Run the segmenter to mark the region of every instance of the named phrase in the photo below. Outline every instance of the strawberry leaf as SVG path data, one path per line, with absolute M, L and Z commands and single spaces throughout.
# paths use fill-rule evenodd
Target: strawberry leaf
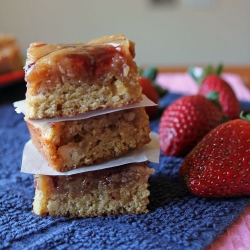
M 142 72 L 141 73 L 142 76 L 148 78 L 152 81 L 155 81 L 156 77 L 158 73 L 158 72 L 157 68 L 153 67 L 149 67 L 147 68 Z
M 190 67 L 188 70 L 188 72 L 195 81 L 199 84 L 199 77 L 196 76 L 195 72 L 195 68 L 194 67 Z
M 222 110 L 221 103 L 220 105 L 219 98 L 219 92 L 217 91 L 212 91 L 208 93 L 205 97 L 211 101 L 221 110 Z
M 240 118 L 247 121 L 250 121 L 250 114 L 249 113 L 245 115 L 244 114 L 243 110 L 240 114 Z
M 213 91 L 209 92 L 206 96 L 206 98 L 212 101 L 218 101 L 219 99 L 219 95 L 218 91 Z
M 160 98 L 164 96 L 167 92 L 168 94 L 168 90 L 167 89 L 163 89 L 163 88 L 153 81 L 152 83 L 158 94 Z
M 223 64 L 219 64 L 217 68 L 216 69 L 215 73 L 216 75 L 220 75 L 223 71 Z
M 202 76 L 205 77 L 208 75 L 213 73 L 214 71 L 213 67 L 211 67 L 213 66 L 209 64 L 204 70 Z
M 164 89 L 155 82 L 156 76 L 157 78 L 158 70 L 156 67 L 149 67 L 144 70 L 140 69 L 139 72 L 139 74 L 143 77 L 147 78 L 151 80 L 152 84 L 156 90 L 159 96 L 159 97 L 163 97 L 168 91 L 169 90 Z
M 215 91 L 212 91 L 208 93 L 205 97 L 211 101 L 222 111 L 222 107 L 219 100 L 219 92 Z M 230 120 L 228 118 L 225 114 L 223 115 L 223 119 L 222 123 L 224 123 Z

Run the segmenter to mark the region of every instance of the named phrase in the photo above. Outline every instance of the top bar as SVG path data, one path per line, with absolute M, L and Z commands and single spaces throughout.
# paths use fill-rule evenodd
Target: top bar
M 25 68 L 25 79 L 27 83 L 26 102 L 26 120 L 60 117 L 69 117 L 84 113 L 92 110 L 123 106 L 134 103 L 138 103 L 142 100 L 141 91 L 139 80 L 138 68 L 134 60 L 135 54 L 135 44 L 123 35 L 112 35 L 93 40 L 85 44 L 81 43 L 69 44 L 60 44 L 32 43 L 27 52 L 27 58 Z

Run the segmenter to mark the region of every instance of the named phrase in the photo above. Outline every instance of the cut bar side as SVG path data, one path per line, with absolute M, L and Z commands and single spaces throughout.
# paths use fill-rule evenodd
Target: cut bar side
M 66 171 L 86 165 L 103 162 L 114 157 L 122 156 L 130 150 L 132 149 L 141 147 L 150 142 L 149 132 L 150 134 L 149 119 L 144 108 L 135 108 L 111 113 L 82 120 L 51 123 L 44 123 L 32 124 L 28 122 L 27 123 L 33 143 L 48 162 L 49 166 L 58 171 Z
M 55 176 L 35 175 L 35 194 L 33 206 L 33 212 L 38 215 L 62 216 L 77 217 L 88 217 L 125 214 L 139 214 L 148 212 L 147 205 L 149 203 L 148 178 L 155 171 L 147 167 L 145 163 L 134 163 L 128 165 L 79 174 L 68 176 Z

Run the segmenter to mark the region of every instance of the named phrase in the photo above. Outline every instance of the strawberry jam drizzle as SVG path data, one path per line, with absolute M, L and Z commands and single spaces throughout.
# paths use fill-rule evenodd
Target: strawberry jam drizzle
M 76 45 L 77 46 L 68 45 L 70 46 L 64 46 L 61 50 L 71 48 L 75 48 L 75 52 L 66 54 L 64 58 L 68 58 L 71 62 L 75 69 L 82 71 L 83 74 L 89 78 L 94 77 L 99 77 L 105 73 L 118 74 L 123 74 L 123 69 L 127 66 L 127 62 L 124 55 L 125 54 L 122 50 L 120 46 L 114 46 L 107 44 L 105 45 L 88 45 L 80 47 Z M 27 65 L 26 70 L 31 70 L 35 66 L 36 62 Z M 43 58 L 49 55 L 54 52 L 50 52 L 44 56 L 39 59 L 38 61 Z
M 118 47 L 103 45 L 97 46 L 87 46 L 83 49 L 82 53 L 77 53 L 68 54 L 66 57 L 72 60 L 74 64 L 77 68 L 83 69 L 87 73 L 89 77 L 94 76 L 98 77 L 102 75 L 106 72 L 115 73 L 121 72 L 121 70 L 127 64 L 124 59 L 124 56 Z

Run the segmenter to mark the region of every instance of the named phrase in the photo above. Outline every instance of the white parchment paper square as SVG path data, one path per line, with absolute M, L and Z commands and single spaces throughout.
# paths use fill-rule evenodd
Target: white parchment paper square
M 56 122 L 64 121 L 68 121 L 84 119 L 90 118 L 92 117 L 110 113 L 128 109 L 151 106 L 157 106 L 157 104 L 156 104 L 149 99 L 144 95 L 142 95 L 142 101 L 138 103 L 133 104 L 124 106 L 120 108 L 109 108 L 101 110 L 97 110 L 86 112 L 86 113 L 71 117 L 64 117 L 47 119 L 35 120 L 29 120 L 29 122 L 34 124 L 37 123 Z M 20 100 L 22 101 L 14 102 L 13 105 L 17 113 L 22 113 L 25 115 L 26 112 L 25 107 L 25 100 Z

